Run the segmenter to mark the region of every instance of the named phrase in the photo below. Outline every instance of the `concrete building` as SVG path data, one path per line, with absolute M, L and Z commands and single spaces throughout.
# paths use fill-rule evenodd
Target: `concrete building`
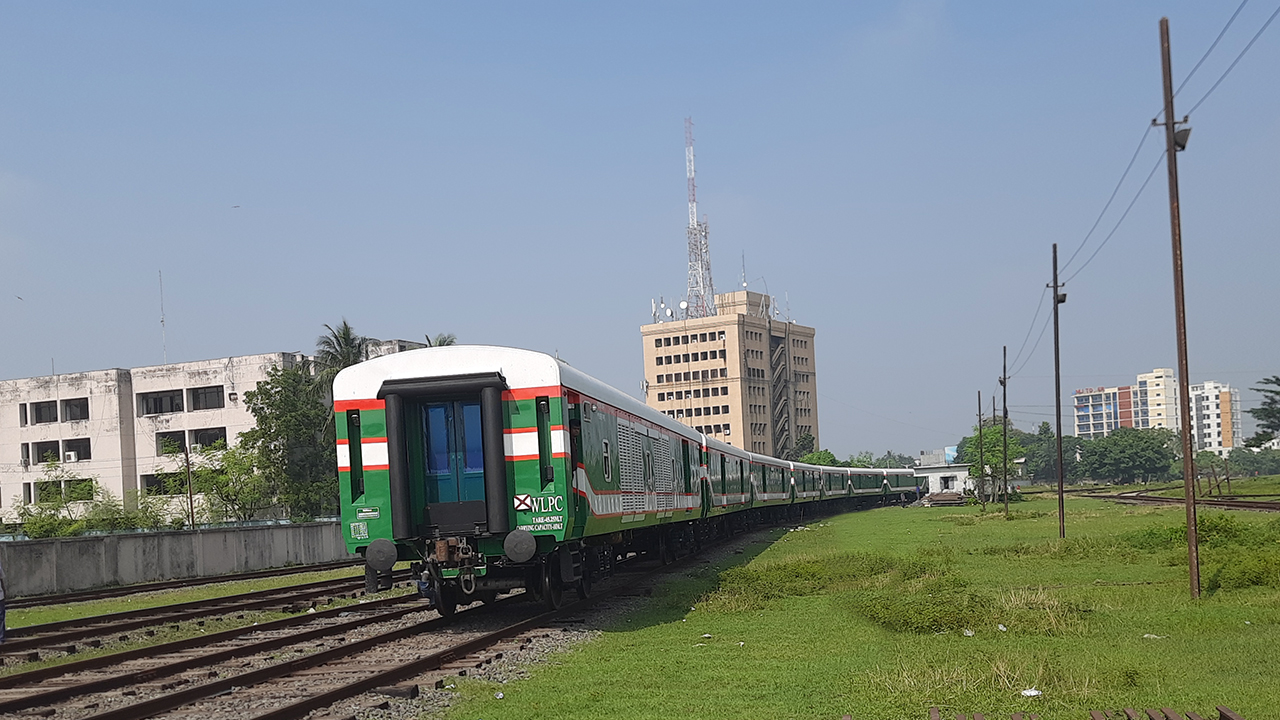
M 237 434 L 255 426 L 253 417 L 244 404 L 244 394 L 255 388 L 273 366 L 290 367 L 305 360 L 301 354 L 274 353 L 147 367 L 72 373 L 0 382 L 0 515 L 13 519 L 16 504 L 37 501 L 41 493 L 68 489 L 43 487 L 43 463 L 56 458 L 75 476 L 96 479 L 99 486 L 120 500 L 143 488 L 157 485 L 156 474 L 177 471 L 181 461 L 163 453 L 167 442 L 178 448 L 210 445 L 220 440 L 233 443 Z
M 1171 368 L 1157 368 L 1151 372 L 1138 375 L 1134 385 L 1115 387 L 1093 387 L 1078 389 L 1073 393 L 1075 435 L 1085 439 L 1105 437 L 1119 427 L 1144 428 L 1163 427 L 1178 430 L 1178 384 Z
M 1233 448 L 1243 446 L 1239 391 L 1227 384 L 1208 381 L 1190 386 L 1192 425 L 1197 451 L 1208 450 L 1220 456 L 1228 454 Z
M 920 465 L 913 469 L 917 484 L 925 494 L 952 493 L 964 494 L 976 491 L 974 483 L 969 474 L 969 466 L 962 464 L 940 463 L 941 464 Z
M 769 296 L 744 290 L 715 296 L 716 316 L 661 322 L 641 326 L 647 404 L 703 433 L 746 450 L 778 457 L 788 456 L 800 435 L 813 435 L 815 448 L 819 448 L 814 328 L 774 319 Z

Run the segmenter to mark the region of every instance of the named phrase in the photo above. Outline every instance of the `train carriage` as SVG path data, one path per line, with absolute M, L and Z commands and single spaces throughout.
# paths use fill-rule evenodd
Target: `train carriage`
M 395 562 L 410 560 L 423 591 L 443 614 L 477 599 L 492 600 L 498 592 L 523 587 L 554 608 L 569 588 L 586 597 L 594 580 L 608 574 L 617 556 L 646 551 L 667 561 L 715 534 L 803 511 L 803 506 L 861 495 L 903 496 L 916 489 L 911 471 L 821 468 L 750 453 L 707 437 L 547 354 L 504 347 L 450 346 L 386 355 L 343 370 L 333 382 L 343 529 L 349 549 L 364 556 L 369 589 L 388 586 Z

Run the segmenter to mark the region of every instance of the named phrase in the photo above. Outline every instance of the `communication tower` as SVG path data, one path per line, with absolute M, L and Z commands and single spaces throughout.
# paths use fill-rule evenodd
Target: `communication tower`
M 705 216 L 699 222 L 697 213 L 693 127 L 692 118 L 685 118 L 686 162 L 688 189 L 689 221 L 687 232 L 689 261 L 686 318 L 700 318 L 716 315 L 710 258 L 708 225 Z

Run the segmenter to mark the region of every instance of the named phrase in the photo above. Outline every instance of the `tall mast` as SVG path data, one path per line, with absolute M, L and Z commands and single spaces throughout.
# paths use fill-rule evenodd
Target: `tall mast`
M 714 305 L 714 289 L 711 272 L 708 227 L 705 217 L 699 222 L 697 212 L 693 126 L 691 118 L 686 118 L 685 124 L 686 146 L 686 164 L 688 188 L 689 222 L 687 229 L 689 263 L 686 317 L 693 318 L 712 316 L 716 313 Z

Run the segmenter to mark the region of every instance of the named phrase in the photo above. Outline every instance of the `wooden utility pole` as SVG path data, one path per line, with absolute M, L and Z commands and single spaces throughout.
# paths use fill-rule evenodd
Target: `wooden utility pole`
M 193 531 L 195 528 L 195 520 L 191 462 L 189 448 L 184 439 L 183 446 L 183 450 L 187 482 L 187 493 L 189 517 L 189 526 Z
M 1055 391 L 1056 436 L 1059 530 L 1060 538 L 1065 538 L 1064 470 L 1063 462 L 1061 406 L 1059 312 L 1059 305 L 1066 301 L 1066 293 L 1059 293 L 1058 259 L 1057 244 L 1053 243 L 1052 258 L 1053 271 L 1052 276 L 1054 341 Z
M 991 472 L 991 489 L 990 494 L 992 503 L 997 502 L 996 489 L 997 487 L 994 481 L 994 461 Z M 991 398 L 992 406 L 992 415 L 993 425 L 997 418 L 996 405 L 996 399 L 993 394 Z
M 1189 128 L 1179 133 L 1175 119 L 1168 17 L 1164 17 L 1159 22 L 1161 45 L 1164 103 L 1164 123 L 1166 142 L 1166 162 L 1168 174 L 1174 285 L 1181 439 L 1183 456 L 1184 500 L 1187 526 L 1188 558 L 1191 598 L 1200 598 L 1200 586 L 1195 498 L 1194 442 L 1191 424 L 1188 359 L 1183 279 L 1183 263 L 1180 220 L 1180 209 L 1176 154 L 1185 143 Z
M 1006 519 L 1009 515 L 1009 490 L 1008 467 L 1008 430 L 1007 389 L 1007 346 L 1003 346 L 1002 353 L 1003 360 L 1002 365 L 1002 374 L 1000 380 L 1002 395 L 1003 465 L 1002 480 L 1004 496 L 1004 507 Z
M 977 437 L 979 456 L 979 467 L 978 484 L 976 488 L 978 497 L 982 500 L 984 512 L 985 510 L 985 496 L 984 492 L 985 486 L 983 479 L 985 475 L 984 447 L 983 440 L 983 412 L 980 389 L 977 394 L 978 406 L 978 430 Z

